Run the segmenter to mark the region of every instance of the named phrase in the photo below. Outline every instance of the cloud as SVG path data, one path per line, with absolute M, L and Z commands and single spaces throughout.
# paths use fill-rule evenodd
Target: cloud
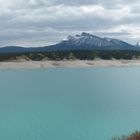
M 140 12 L 139 8 L 140 4 L 140 1 L 136 0 L 132 1 L 128 0 L 114 0 L 110 1 L 104 0 L 72 0 L 70 1 L 62 0 L 5 0 L 0 0 L 0 42 L 0 46 L 11 45 L 37 46 L 42 46 L 55 43 L 59 41 L 65 37 L 70 34 L 79 33 L 84 31 L 103 36 L 104 35 L 111 37 L 115 37 L 117 38 L 124 39 L 132 43 L 140 40 L 139 34 L 140 30 L 140 25 L 139 27 L 140 19 Z

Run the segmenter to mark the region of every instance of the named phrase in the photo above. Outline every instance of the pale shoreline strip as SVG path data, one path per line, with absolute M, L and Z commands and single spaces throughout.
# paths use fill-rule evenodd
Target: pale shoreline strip
M 116 67 L 129 66 L 140 66 L 140 60 L 96 60 L 92 61 L 86 60 L 66 60 L 62 61 L 31 61 L 15 62 L 0 62 L 0 69 L 24 69 L 41 68 L 74 68 L 91 67 L 107 67 L 112 66 Z

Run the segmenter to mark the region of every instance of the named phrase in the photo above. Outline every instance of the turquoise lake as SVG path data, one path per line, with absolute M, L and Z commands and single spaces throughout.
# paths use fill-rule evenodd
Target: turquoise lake
M 140 130 L 140 67 L 98 67 L 94 68 L 74 68 L 70 69 L 66 68 L 42 69 L 26 70 L 10 70 L 0 71 L 0 140 L 111 140 L 113 136 L 118 136 L 130 134 L 136 130 Z

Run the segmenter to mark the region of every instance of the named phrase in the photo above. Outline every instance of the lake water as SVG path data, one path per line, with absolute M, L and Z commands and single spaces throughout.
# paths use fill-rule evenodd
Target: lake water
M 116 68 L 111 67 L 101 68 L 98 67 L 94 68 L 81 68 L 69 69 L 65 68 L 29 70 L 12 70 L 0 71 L 0 140 L 111 140 L 115 136 L 120 136 L 124 134 L 128 134 L 136 130 L 140 130 L 140 67 L 130 67 Z

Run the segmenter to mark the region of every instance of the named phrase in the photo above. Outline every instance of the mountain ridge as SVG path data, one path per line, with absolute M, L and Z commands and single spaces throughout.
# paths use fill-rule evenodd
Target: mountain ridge
M 73 35 L 75 36 L 69 35 L 66 40 L 62 40 L 62 41 L 54 45 L 47 46 L 41 47 L 28 47 L 28 48 L 20 46 L 8 46 L 0 48 L 0 53 L 17 53 L 34 52 L 43 52 L 60 51 L 66 51 L 83 50 L 117 50 L 121 51 L 122 50 L 127 50 L 140 51 L 140 48 L 130 44 L 124 41 L 118 39 L 110 38 L 105 38 L 107 37 L 102 38 L 91 34 L 90 33 L 82 32 L 84 33 Z

